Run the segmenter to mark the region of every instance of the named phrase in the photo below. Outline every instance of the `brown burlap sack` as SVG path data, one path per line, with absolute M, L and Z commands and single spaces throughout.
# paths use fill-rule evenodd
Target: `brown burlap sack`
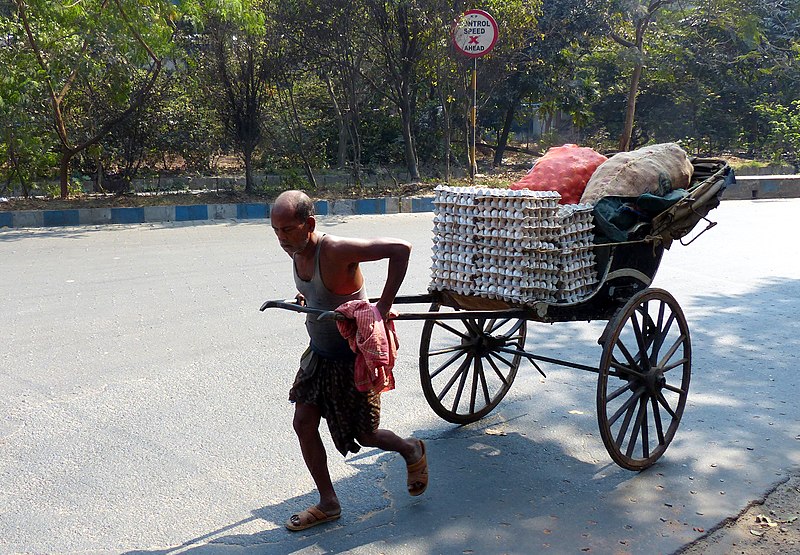
M 664 195 L 675 189 L 687 187 L 691 179 L 693 168 L 686 152 L 677 143 L 664 143 L 645 147 L 629 152 L 622 152 L 614 155 L 596 169 L 586 186 L 580 202 L 594 204 L 601 198 L 607 196 L 621 196 L 636 197 L 647 192 Z

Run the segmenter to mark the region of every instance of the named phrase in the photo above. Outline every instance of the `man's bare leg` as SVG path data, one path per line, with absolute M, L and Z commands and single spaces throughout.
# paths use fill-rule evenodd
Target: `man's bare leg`
M 319 409 L 315 406 L 301 403 L 296 403 L 293 423 L 294 429 L 298 437 L 304 461 L 318 489 L 320 501 L 317 507 L 326 514 L 335 514 L 342 510 L 332 484 L 327 463 L 327 455 L 319 431 L 321 417 Z
M 422 456 L 422 446 L 420 440 L 413 438 L 409 438 L 403 439 L 390 430 L 379 429 L 369 434 L 361 434 L 357 439 L 358 443 L 366 447 L 376 447 L 383 450 L 397 452 L 404 458 L 407 464 L 412 464 L 418 462 Z

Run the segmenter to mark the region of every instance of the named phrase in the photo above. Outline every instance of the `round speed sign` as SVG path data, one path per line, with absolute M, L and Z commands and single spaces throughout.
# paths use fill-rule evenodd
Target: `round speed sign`
M 489 53 L 496 43 L 498 36 L 498 26 L 492 15 L 482 10 L 474 9 L 467 11 L 455 22 L 452 33 L 455 47 L 462 53 L 470 57 L 476 58 Z

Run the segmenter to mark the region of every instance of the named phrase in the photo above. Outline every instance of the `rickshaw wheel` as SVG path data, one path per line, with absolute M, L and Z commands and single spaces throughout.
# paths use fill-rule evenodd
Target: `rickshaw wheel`
M 606 326 L 597 390 L 597 416 L 602 439 L 611 458 L 621 467 L 636 471 L 648 468 L 664 453 L 676 433 L 687 400 L 691 370 L 691 341 L 685 317 L 677 301 L 666 291 L 659 289 L 646 289 L 634 295 L 615 315 Z
M 506 394 L 514 380 L 522 357 L 518 353 L 524 351 L 528 323 L 524 319 L 508 318 L 466 318 L 460 319 L 426 320 L 421 335 L 419 364 L 421 383 L 426 400 L 435 413 L 447 421 L 458 424 L 475 422 L 493 410 Z M 442 308 L 438 302 L 429 307 L 432 313 Z

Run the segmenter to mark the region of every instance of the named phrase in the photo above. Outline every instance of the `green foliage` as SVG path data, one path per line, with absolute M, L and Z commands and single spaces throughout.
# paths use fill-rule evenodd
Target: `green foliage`
M 788 106 L 766 101 L 757 103 L 754 109 L 769 120 L 770 129 L 767 141 L 772 147 L 773 157 L 776 161 L 782 159 L 787 161 L 797 167 L 800 163 L 800 100 L 795 100 Z
M 40 179 L 52 177 L 52 169 L 58 161 L 47 138 L 49 134 L 39 101 L 45 92 L 35 73 L 29 70 L 33 62 L 29 53 L 16 42 L 10 42 L 0 49 L 0 67 L 4 67 L 4 74 L 0 75 L 0 137 L 0 190 L 9 193 L 18 189 L 24 197 L 29 195 Z M 11 36 L 17 28 L 12 19 L 0 17 L 0 36 Z
M 47 198 L 58 198 L 60 195 L 60 185 L 53 181 L 45 181 L 37 187 L 38 191 Z M 68 183 L 68 192 L 71 197 L 78 197 L 84 193 L 83 186 L 81 179 L 71 178 Z
M 641 49 L 612 42 L 611 34 L 630 38 L 647 5 L 639 0 L 488 0 L 482 3 L 448 3 L 441 0 L 284 0 L 15 0 L 11 9 L 1 12 L 0 85 L 0 191 L 30 191 L 45 178 L 51 178 L 65 152 L 74 159 L 72 171 L 125 179 L 142 172 L 208 172 L 221 154 L 249 159 L 251 174 L 274 169 L 296 172 L 288 180 L 311 180 L 310 168 L 346 167 L 355 183 L 361 169 L 419 164 L 431 174 L 448 161 L 465 167 L 472 61 L 454 53 L 449 30 L 454 17 L 473 6 L 490 12 L 501 27 L 495 51 L 478 60 L 478 135 L 500 142 L 514 124 L 530 123 L 533 111 L 544 124 L 543 145 L 562 142 L 567 135 L 554 122 L 570 121 L 569 131 L 589 145 L 610 149 L 622 132 L 630 77 L 638 62 L 643 62 L 632 135 L 635 145 L 678 140 L 694 154 L 717 154 L 727 152 L 794 161 L 800 156 L 800 105 L 800 0 L 704 0 L 692 3 L 667 2 L 649 26 Z M 20 10 L 25 10 L 34 44 L 25 32 Z

